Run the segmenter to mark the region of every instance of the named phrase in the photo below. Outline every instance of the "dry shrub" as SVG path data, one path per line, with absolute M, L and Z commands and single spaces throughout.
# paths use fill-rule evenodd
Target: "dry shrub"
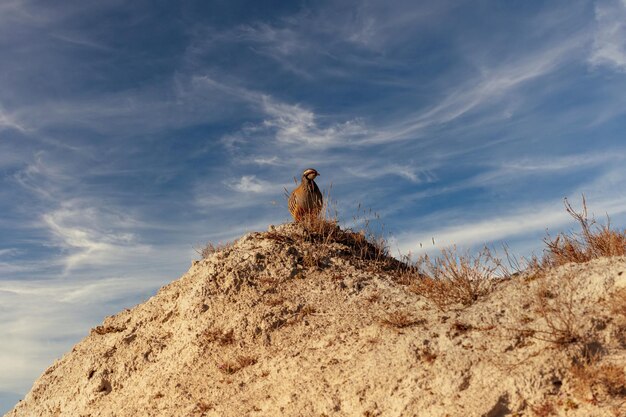
M 388 249 L 385 240 L 381 237 L 375 238 L 364 229 L 362 229 L 356 232 L 349 229 L 343 230 L 338 225 L 336 219 L 329 220 L 322 217 L 310 217 L 301 223 L 306 231 L 305 240 L 316 243 L 316 248 L 318 251 L 318 259 L 325 255 L 324 248 L 331 244 L 336 243 L 346 246 L 350 251 L 349 256 L 353 257 L 359 260 L 365 260 L 392 264 L 399 262 L 390 258 Z
M 600 257 L 621 256 L 626 255 L 626 230 L 620 231 L 611 229 L 608 217 L 606 225 L 598 224 L 593 217 L 589 218 L 585 198 L 583 194 L 582 199 L 582 212 L 576 212 L 566 198 L 564 202 L 567 213 L 579 224 L 581 231 L 577 233 L 572 232 L 559 234 L 553 239 L 549 236 L 544 239 L 547 246 L 542 261 L 537 263 L 535 267 L 556 267 L 570 262 L 583 263 Z
M 581 312 L 577 309 L 578 303 L 575 299 L 576 287 L 573 278 L 567 276 L 557 282 L 547 280 L 545 277 L 540 277 L 541 281 L 537 283 L 537 288 L 529 294 L 527 307 L 534 310 L 540 320 L 534 320 L 526 314 L 519 315 L 517 327 L 507 329 L 514 332 L 520 341 L 530 338 L 551 343 L 565 348 L 572 345 L 582 348 L 595 340 L 596 334 L 591 326 L 584 326 L 587 322 Z
M 539 315 L 545 321 L 545 328 L 540 329 L 536 328 L 532 329 L 533 334 L 533 338 L 546 341 L 560 345 L 566 345 L 590 339 L 590 335 L 580 334 L 582 317 L 576 314 L 574 296 L 576 292 L 573 281 L 570 277 L 565 277 L 558 286 L 544 280 L 539 284 L 534 296 L 534 301 L 536 305 L 536 310 Z
M 440 257 L 431 260 L 427 255 L 418 260 L 418 278 L 414 280 L 410 288 L 414 292 L 423 296 L 434 302 L 440 309 L 445 310 L 454 305 L 459 304 L 467 306 L 472 304 L 492 289 L 496 280 L 507 275 L 500 260 L 494 256 L 488 248 L 484 248 L 478 255 L 474 256 L 467 254 L 458 254 L 455 247 L 447 249 L 443 249 Z
M 220 242 L 216 244 L 212 243 L 213 242 L 209 242 L 202 248 L 195 248 L 196 253 L 200 255 L 203 260 L 209 257 L 213 254 L 217 252 L 221 251 L 233 245 L 233 242 L 226 242 L 224 243 Z
M 360 225 L 356 230 L 339 228 L 338 214 L 334 202 L 330 196 L 330 192 L 326 192 L 323 206 L 319 214 L 306 216 L 297 223 L 302 227 L 303 234 L 294 233 L 288 236 L 283 236 L 276 232 L 269 232 L 268 237 L 274 240 L 293 243 L 315 243 L 315 254 L 309 256 L 304 259 L 308 266 L 315 267 L 324 267 L 324 258 L 332 252 L 332 244 L 338 244 L 347 247 L 348 251 L 340 255 L 359 260 L 367 260 L 369 266 L 381 267 L 388 270 L 407 266 L 405 264 L 389 256 L 389 250 L 381 225 L 378 229 L 375 225 L 381 220 L 378 215 L 369 211 L 369 218 L 359 214 L 353 217 L 354 223 Z M 285 195 L 287 199 L 289 195 L 286 189 Z
M 626 398 L 626 376 L 623 365 L 608 363 L 601 364 L 598 355 L 586 360 L 575 362 L 570 371 L 573 378 L 573 386 L 575 395 L 580 399 L 597 403 L 613 399 L 622 399 Z
M 381 324 L 396 328 L 405 328 L 419 323 L 419 321 L 412 317 L 409 313 L 401 311 L 396 311 L 386 315 L 386 317 L 380 319 Z

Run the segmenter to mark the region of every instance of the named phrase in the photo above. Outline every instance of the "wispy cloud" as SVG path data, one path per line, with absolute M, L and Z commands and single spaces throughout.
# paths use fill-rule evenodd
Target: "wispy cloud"
M 417 166 L 408 164 L 407 165 L 395 164 L 375 164 L 361 163 L 351 167 L 347 167 L 346 170 L 350 175 L 361 179 L 366 178 L 370 180 L 374 180 L 378 178 L 391 175 L 400 177 L 410 181 L 410 182 L 417 183 L 433 181 L 435 179 L 435 175 L 428 169 L 424 169 Z
M 4 112 L 0 106 L 0 130 L 9 128 L 17 130 L 21 132 L 26 132 L 27 128 L 18 122 L 15 117 Z
M 275 101 L 265 96 L 261 103 L 263 111 L 270 117 L 263 122 L 263 126 L 273 130 L 276 140 L 283 143 L 297 144 L 301 146 L 323 147 L 336 146 L 350 146 L 353 139 L 362 137 L 368 132 L 358 119 L 332 124 L 326 127 L 320 127 L 316 116 L 312 111 L 304 109 L 298 105 L 291 105 Z
M 381 143 L 397 140 L 404 140 L 423 136 L 429 128 L 452 122 L 473 111 L 487 105 L 493 105 L 525 84 L 551 73 L 574 57 L 571 52 L 581 49 L 581 37 L 561 41 L 555 45 L 519 56 L 512 62 L 506 62 L 489 69 L 485 68 L 478 75 L 467 80 L 462 81 L 445 94 L 444 98 L 431 108 L 414 113 L 383 129 L 366 140 L 366 142 Z M 512 115 L 506 112 L 501 115 L 502 120 Z
M 270 188 L 273 188 L 269 182 L 259 179 L 253 175 L 244 175 L 238 180 L 229 182 L 229 186 L 234 190 L 243 193 L 257 193 L 268 192 Z
M 73 269 L 82 265 L 100 265 L 113 262 L 119 262 L 121 258 L 137 256 L 139 252 L 146 253 L 151 249 L 148 245 L 137 244 L 135 236 L 131 233 L 111 228 L 112 224 L 118 228 L 126 223 L 132 223 L 132 219 L 128 219 L 121 213 L 106 213 L 94 207 L 86 206 L 78 200 L 71 200 L 64 203 L 57 209 L 44 215 L 43 222 L 48 227 L 55 237 L 55 244 L 68 254 L 63 261 L 66 273 Z M 116 221 L 110 222 L 112 214 Z
M 472 220 L 449 226 L 431 228 L 410 233 L 401 233 L 394 238 L 394 242 L 402 253 L 409 253 L 418 254 L 456 245 L 462 248 L 479 246 L 503 240 L 511 240 L 523 237 L 530 237 L 535 240 L 537 235 L 548 230 L 559 232 L 563 230 L 565 226 L 573 226 L 573 220 L 564 209 L 562 200 L 546 203 L 535 205 L 527 205 L 508 212 L 501 211 L 497 213 L 490 211 L 485 218 Z M 611 217 L 626 213 L 626 198 L 610 198 L 594 200 L 593 206 L 608 210 Z M 442 222 L 442 218 L 429 217 L 429 223 L 434 224 Z M 540 248 L 540 241 L 534 241 L 530 247 Z M 430 244 L 434 239 L 435 247 Z
M 594 66 L 606 66 L 622 72 L 626 72 L 626 2 L 623 0 L 606 0 L 597 2 L 595 8 L 596 28 L 592 51 L 588 61 Z

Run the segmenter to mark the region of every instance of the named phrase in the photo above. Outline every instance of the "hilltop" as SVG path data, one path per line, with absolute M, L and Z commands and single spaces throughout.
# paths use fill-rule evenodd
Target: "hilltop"
M 626 257 L 609 257 L 484 280 L 470 299 L 445 298 L 452 292 L 433 290 L 436 282 L 395 259 L 357 233 L 336 229 L 331 233 L 311 234 L 298 225 L 288 224 L 244 236 L 229 246 L 211 249 L 204 259 L 195 261 L 187 273 L 163 288 L 146 302 L 111 316 L 44 372 L 27 395 L 7 417 L 64 416 L 550 416 L 626 416 L 624 369 L 626 362 Z

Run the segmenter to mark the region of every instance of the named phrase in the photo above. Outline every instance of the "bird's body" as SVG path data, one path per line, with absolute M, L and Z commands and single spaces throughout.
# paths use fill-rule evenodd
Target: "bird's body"
M 300 222 L 307 217 L 317 217 L 322 209 L 323 203 L 323 197 L 317 185 L 313 179 L 320 174 L 314 169 L 309 168 L 304 171 L 302 175 L 302 180 L 298 187 L 292 191 L 288 200 L 288 207 L 291 214 L 296 222 Z

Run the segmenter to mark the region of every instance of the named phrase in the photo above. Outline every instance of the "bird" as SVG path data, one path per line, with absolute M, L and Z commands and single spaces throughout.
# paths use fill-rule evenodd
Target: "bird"
M 307 218 L 318 216 L 322 208 L 323 202 L 323 197 L 314 179 L 320 175 L 313 167 L 303 170 L 301 183 L 292 191 L 288 200 L 288 209 L 296 222 L 300 222 Z

